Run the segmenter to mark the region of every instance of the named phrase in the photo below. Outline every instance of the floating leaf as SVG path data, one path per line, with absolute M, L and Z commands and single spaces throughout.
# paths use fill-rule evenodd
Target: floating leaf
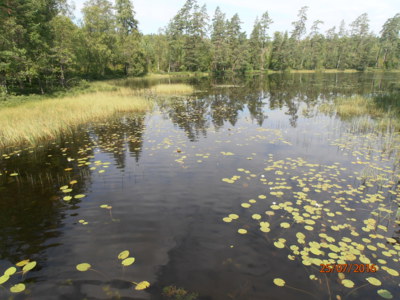
M 141 281 L 143 282 L 139 282 L 135 287 L 135 290 L 143 290 L 149 287 L 150 285 L 151 284 L 147 281 Z
M 382 282 L 381 284 L 381 281 L 373 277 L 369 277 L 365 279 L 371 284 L 377 286 L 381 286 Z
M 388 271 L 386 272 L 393 276 L 399 276 L 399 272 L 393 269 L 388 268 L 384 270 Z
M 122 251 L 120 254 L 119 252 L 118 259 L 119 259 L 123 260 L 127 258 L 128 257 L 130 253 L 129 250 L 126 250 Z
M 6 275 L 2 275 L 1 277 L 0 275 L 0 285 L 8 281 L 10 277 L 11 276 Z
M 107 208 L 109 206 L 106 204 L 102 204 L 104 205 L 100 205 L 100 208 Z
M 278 287 L 283 287 L 285 285 L 285 281 L 283 279 L 279 278 L 275 278 L 273 281 L 275 285 L 280 286 Z
M 77 270 L 83 272 L 88 271 L 91 267 L 91 265 L 87 263 L 81 263 L 82 264 L 78 264 L 76 267 Z
M 253 214 L 252 217 L 254 220 L 260 220 L 261 219 L 261 215 L 259 214 Z
M 246 234 L 247 232 L 247 230 L 245 229 L 238 229 L 238 233 L 241 234 Z
M 283 245 L 285 244 L 279 241 L 275 241 L 277 242 L 274 242 L 274 245 L 278 248 L 284 248 L 285 245 Z
M 18 283 L 20 284 L 17 284 L 11 287 L 10 290 L 13 293 L 19 293 L 25 290 L 25 285 L 22 283 Z
M 11 267 L 7 269 L 4 273 L 4 275 L 11 276 L 16 273 L 17 269 L 15 267 Z
M 34 261 L 27 263 L 23 268 L 22 270 L 24 274 L 25 273 L 33 269 L 36 265 L 37 264 L 36 261 Z
M 72 197 L 70 196 L 66 196 L 62 199 L 65 201 L 69 201 L 72 200 Z
M 354 282 L 348 279 L 345 279 L 341 281 L 342 285 L 348 288 L 353 288 L 354 286 Z
M 125 266 L 129 266 L 133 264 L 135 262 L 135 258 L 134 257 L 130 257 L 125 259 L 120 263 Z
M 236 214 L 229 214 L 229 216 L 227 216 L 233 220 L 237 219 L 240 217 Z
M 284 222 L 279 225 L 283 228 L 289 228 L 290 226 L 290 224 L 286 222 Z
M 381 289 L 377 291 L 377 294 L 382 297 L 386 299 L 393 299 L 393 296 L 390 291 L 389 291 L 385 289 Z
M 228 217 L 225 217 L 224 216 L 223 221 L 228 223 L 232 221 L 232 219 Z
M 15 266 L 22 267 L 29 263 L 29 259 L 25 259 L 27 260 L 23 260 L 15 264 L 17 265 Z
M 80 199 L 85 197 L 85 195 L 83 194 L 77 194 L 79 195 L 75 195 L 74 198 L 76 199 Z

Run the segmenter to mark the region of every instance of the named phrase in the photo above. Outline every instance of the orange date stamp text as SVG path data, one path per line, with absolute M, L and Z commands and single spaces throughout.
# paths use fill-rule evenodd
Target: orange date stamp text
M 340 273 L 373 273 L 377 271 L 376 265 L 372 264 L 359 264 L 355 263 L 353 264 L 321 264 L 320 267 L 320 273 L 331 273 L 335 272 Z

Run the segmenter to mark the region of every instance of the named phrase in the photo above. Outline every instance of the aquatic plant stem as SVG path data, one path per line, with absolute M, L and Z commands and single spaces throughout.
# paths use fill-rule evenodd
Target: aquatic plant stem
M 105 274 L 95 269 L 91 268 L 89 270 L 93 271 L 99 274 L 105 278 L 105 279 L 109 279 Z
M 318 299 L 315 295 L 307 291 L 297 288 L 290 286 L 286 284 L 285 283 L 285 287 L 287 287 L 294 290 L 304 293 L 305 293 L 311 296 L 316 299 Z
M 348 296 L 357 290 L 368 285 L 369 285 L 369 283 L 365 283 L 367 284 L 361 285 L 361 286 L 354 289 L 353 289 L 342 298 L 344 299 L 348 297 Z
M 325 273 L 324 274 L 325 278 L 328 292 L 329 294 L 329 300 L 331 300 L 331 293 L 330 286 L 328 280 L 328 279 Z

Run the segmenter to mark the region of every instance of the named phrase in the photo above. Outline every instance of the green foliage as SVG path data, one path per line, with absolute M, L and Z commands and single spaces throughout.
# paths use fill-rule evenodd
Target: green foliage
M 101 79 L 125 76 L 141 76 L 149 72 L 202 72 L 211 71 L 216 74 L 241 73 L 253 70 L 292 70 L 353 69 L 364 71 L 378 68 L 391 70 L 400 68 L 400 12 L 387 20 L 378 37 L 369 32 L 368 14 L 359 15 L 347 28 L 343 20 L 338 30 L 334 26 L 324 34 L 319 32 L 320 20 L 314 20 L 307 36 L 307 6 L 301 8 L 290 32 L 268 32 L 272 21 L 267 11 L 255 20 L 253 29 L 249 35 L 242 31 L 240 18 L 237 13 L 229 20 L 218 6 L 211 21 L 205 5 L 201 6 L 196 0 L 187 0 L 167 26 L 156 34 L 144 35 L 140 34 L 132 0 L 116 0 L 115 5 L 109 0 L 87 0 L 82 10 L 83 22 L 78 26 L 71 20 L 70 9 L 65 0 L 7 0 L 7 5 L 0 4 L 0 98 L 9 97 L 14 94 L 48 94 L 71 88 L 80 79 Z

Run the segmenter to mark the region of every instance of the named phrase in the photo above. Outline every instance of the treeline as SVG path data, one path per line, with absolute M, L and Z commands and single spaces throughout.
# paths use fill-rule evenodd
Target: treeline
M 369 29 L 369 20 L 367 14 L 362 14 L 348 26 L 342 21 L 339 28 L 334 27 L 322 34 L 319 28 L 323 21 L 315 20 L 307 31 L 307 7 L 302 7 L 298 13 L 298 19 L 293 22 L 291 31 L 270 33 L 270 26 L 273 22 L 267 11 L 255 20 L 252 32 L 248 36 L 242 29 L 238 13 L 229 19 L 218 7 L 211 18 L 208 14 L 205 6 L 200 6 L 196 0 L 188 0 L 166 27 L 160 30 L 158 34 L 142 35 L 139 30 L 133 5 L 130 0 L 115 0 L 115 6 L 108 0 L 87 0 L 82 11 L 84 20 L 79 24 L 74 23 L 66 0 L 4 0 L 0 6 L 0 94 L 15 92 L 46 92 L 54 89 L 69 87 L 76 83 L 79 78 L 102 78 L 131 75 L 136 76 L 149 72 L 210 71 L 216 74 L 241 73 L 252 70 L 323 69 L 356 69 L 362 71 L 368 68 L 391 69 L 400 69 L 400 12 L 386 21 L 379 35 L 372 34 Z
M 4 0 L 0 4 L 0 95 L 16 91 L 21 92 L 38 92 L 42 93 L 59 88 L 69 87 L 77 83 L 79 78 L 88 78 L 95 79 L 128 75 L 141 75 L 147 72 L 145 54 L 141 46 L 141 36 L 138 30 L 138 25 L 131 0 L 116 0 L 114 6 L 109 0 L 88 0 L 83 7 L 83 21 L 78 25 L 73 22 L 67 0 Z

